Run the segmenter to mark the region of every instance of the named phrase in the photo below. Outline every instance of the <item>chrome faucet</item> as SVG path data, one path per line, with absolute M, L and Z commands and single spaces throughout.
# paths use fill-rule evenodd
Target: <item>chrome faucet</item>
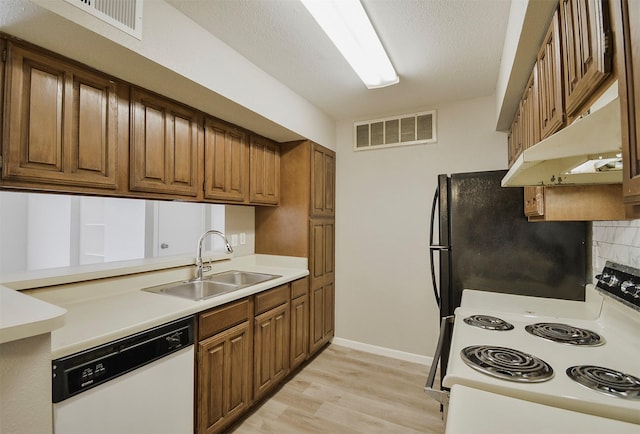
M 202 253 L 202 247 L 204 239 L 209 235 L 214 234 L 220 236 L 224 240 L 227 253 L 233 253 L 233 250 L 226 238 L 225 234 L 219 231 L 215 230 L 208 230 L 199 237 L 198 243 L 196 260 L 196 264 L 195 275 L 194 280 L 201 280 L 203 275 L 203 271 L 209 271 L 212 269 L 211 265 L 203 266 Z

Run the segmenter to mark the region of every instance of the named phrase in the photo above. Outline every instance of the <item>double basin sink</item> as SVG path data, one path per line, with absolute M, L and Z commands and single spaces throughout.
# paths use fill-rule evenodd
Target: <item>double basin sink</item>
M 151 292 L 179 297 L 197 301 L 206 299 L 224 294 L 274 279 L 282 276 L 276 275 L 233 270 L 204 277 L 200 280 L 196 280 L 177 282 L 142 289 L 144 291 Z

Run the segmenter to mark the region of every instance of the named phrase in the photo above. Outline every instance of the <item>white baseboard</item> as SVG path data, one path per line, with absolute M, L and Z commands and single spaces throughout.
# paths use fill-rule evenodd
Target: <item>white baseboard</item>
M 429 366 L 433 363 L 433 358 L 426 356 L 395 350 L 359 342 L 337 337 L 333 337 L 332 342 L 334 344 L 354 349 L 388 357 Z

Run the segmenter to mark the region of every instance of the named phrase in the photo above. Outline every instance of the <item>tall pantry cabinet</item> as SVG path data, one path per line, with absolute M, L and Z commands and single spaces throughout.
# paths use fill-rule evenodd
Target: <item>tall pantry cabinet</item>
M 309 348 L 311 355 L 328 342 L 334 333 L 334 250 L 335 228 L 335 152 L 310 141 L 298 141 L 281 144 L 280 151 L 281 182 L 280 191 L 280 206 L 276 208 L 257 207 L 255 216 L 256 236 L 255 253 L 307 257 L 309 262 L 310 282 L 309 316 L 310 320 L 309 341 Z

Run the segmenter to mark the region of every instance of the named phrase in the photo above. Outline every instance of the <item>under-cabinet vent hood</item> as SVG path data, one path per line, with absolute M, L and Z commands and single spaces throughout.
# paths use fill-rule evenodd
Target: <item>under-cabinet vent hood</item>
M 620 103 L 617 96 L 610 102 L 535 145 L 523 151 L 502 180 L 502 187 L 538 186 L 543 185 L 613 184 L 622 182 Z

